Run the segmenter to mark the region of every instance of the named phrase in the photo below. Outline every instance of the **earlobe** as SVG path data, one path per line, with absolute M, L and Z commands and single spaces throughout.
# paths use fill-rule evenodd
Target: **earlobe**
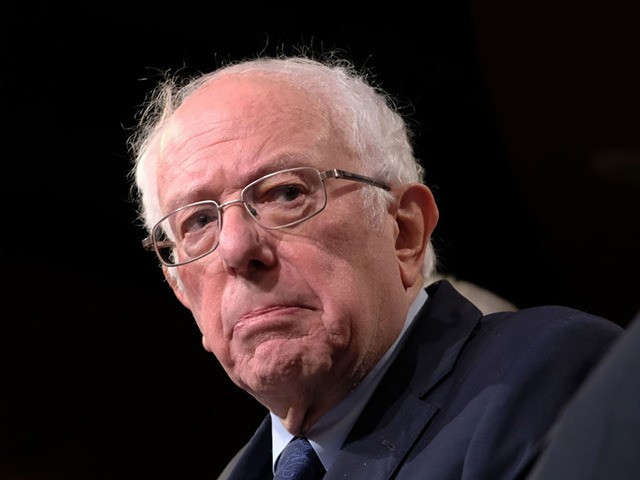
M 398 231 L 396 239 L 396 251 L 401 275 L 405 288 L 409 288 L 414 285 L 420 275 L 428 243 L 437 223 L 439 214 L 431 190 L 423 184 L 406 185 L 398 201 L 398 209 L 396 215 L 396 219 Z

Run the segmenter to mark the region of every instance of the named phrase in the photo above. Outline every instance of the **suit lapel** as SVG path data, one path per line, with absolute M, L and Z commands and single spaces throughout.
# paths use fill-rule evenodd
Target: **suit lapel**
M 218 478 L 218 480 L 260 480 L 272 478 L 272 465 L 271 424 L 270 416 L 267 415 L 251 439 L 232 461 Z
M 364 422 L 359 422 L 359 428 L 353 431 L 338 454 L 334 463 L 325 476 L 324 480 L 334 480 L 348 478 L 363 478 L 369 480 L 390 478 L 411 447 L 419 436 L 424 427 L 437 411 L 436 407 L 422 402 L 415 396 L 406 395 L 398 399 L 399 415 L 389 423 L 381 421 L 367 428 Z
M 439 408 L 438 401 L 428 396 L 451 370 L 464 345 L 471 335 L 482 315 L 478 309 L 465 299 L 447 281 L 441 281 L 428 289 L 430 299 L 421 310 L 396 359 L 388 371 L 346 440 L 334 463 L 325 476 L 326 480 L 350 478 L 387 479 L 400 467 L 407 455 Z

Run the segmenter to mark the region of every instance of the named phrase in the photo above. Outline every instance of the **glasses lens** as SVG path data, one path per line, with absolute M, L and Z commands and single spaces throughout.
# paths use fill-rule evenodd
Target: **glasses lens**
M 300 222 L 320 212 L 326 204 L 326 193 L 318 171 L 312 168 L 296 168 L 275 173 L 262 178 L 251 184 L 244 190 L 243 199 L 254 218 L 263 226 L 267 228 L 277 228 L 289 226 Z
M 177 210 L 166 217 L 159 223 L 155 230 L 154 239 L 158 253 L 164 262 L 171 265 L 187 262 L 210 252 L 217 246 L 220 228 L 220 220 L 217 205 L 213 202 L 207 201 L 188 205 Z

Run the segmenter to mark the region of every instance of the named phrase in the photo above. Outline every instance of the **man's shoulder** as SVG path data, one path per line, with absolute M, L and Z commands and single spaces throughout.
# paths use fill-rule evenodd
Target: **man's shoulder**
M 513 331 L 524 332 L 528 334 L 551 334 L 556 335 L 567 334 L 574 335 L 583 332 L 590 334 L 600 334 L 608 336 L 616 336 L 623 332 L 623 328 L 611 321 L 596 315 L 570 307 L 558 305 L 544 305 L 525 308 L 516 311 L 498 312 L 483 316 L 481 323 L 484 329 L 506 332 Z
M 455 322 L 468 318 L 480 319 L 478 330 L 485 331 L 493 330 L 505 332 L 559 332 L 564 330 L 568 332 L 579 331 L 596 332 L 617 335 L 623 331 L 621 327 L 613 322 L 602 317 L 571 307 L 559 305 L 547 305 L 533 306 L 519 309 L 514 307 L 503 310 L 496 309 L 490 313 L 484 313 L 448 280 L 444 279 L 433 283 L 426 288 L 431 301 L 430 309 L 424 312 L 433 317 L 443 317 Z
M 483 316 L 464 351 L 464 356 L 473 364 L 479 359 L 490 362 L 496 362 L 496 368 L 517 373 L 517 369 L 540 368 L 544 365 L 553 370 L 565 368 L 591 368 L 625 330 L 614 322 L 592 314 L 565 306 L 549 305 L 527 308 L 513 312 L 501 312 Z M 567 363 L 563 368 L 562 363 Z

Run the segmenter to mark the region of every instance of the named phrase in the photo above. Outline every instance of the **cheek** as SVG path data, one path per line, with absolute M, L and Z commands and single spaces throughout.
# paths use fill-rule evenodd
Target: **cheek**
M 325 274 L 330 276 L 332 283 L 345 283 L 344 287 L 349 289 L 349 293 L 357 293 L 352 290 L 356 287 L 360 293 L 365 292 L 377 283 L 383 281 L 382 273 L 391 273 L 396 264 L 392 229 L 386 224 L 374 232 L 364 221 L 365 213 L 360 211 L 345 218 L 336 218 L 323 230 L 322 235 L 318 240 L 318 255 L 321 260 L 319 263 Z
M 333 222 L 326 225 L 317 239 L 313 265 L 306 273 L 306 277 L 313 279 L 313 287 L 321 298 L 327 319 L 336 319 L 334 324 L 326 325 L 328 330 L 339 330 L 345 327 L 339 321 L 346 315 L 353 319 L 367 314 L 367 309 L 376 309 L 379 302 L 383 301 L 383 295 L 397 268 L 393 250 L 382 246 L 392 244 L 384 236 L 389 234 L 388 229 L 373 233 L 361 222 L 357 222 L 353 219 L 343 220 L 335 217 Z M 305 265 L 304 259 L 299 259 L 297 264 Z

